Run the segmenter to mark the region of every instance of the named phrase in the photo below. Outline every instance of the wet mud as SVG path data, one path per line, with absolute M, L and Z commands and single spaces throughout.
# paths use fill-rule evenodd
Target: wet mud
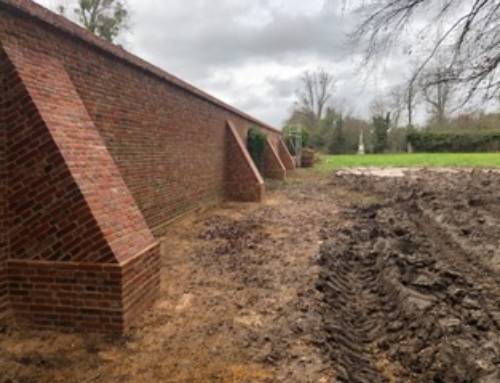
M 338 382 L 500 382 L 500 279 L 498 275 L 500 178 L 499 173 L 480 171 L 411 171 L 402 176 L 390 177 L 345 173 L 334 176 L 330 185 L 371 196 L 375 200 L 364 204 L 344 203 L 340 225 L 324 228 L 319 263 L 322 269 L 316 286 L 323 294 L 323 351 L 330 359 Z

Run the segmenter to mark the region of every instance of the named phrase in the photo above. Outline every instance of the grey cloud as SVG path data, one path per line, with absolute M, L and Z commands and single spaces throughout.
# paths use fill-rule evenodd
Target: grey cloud
M 212 68 L 234 66 L 246 62 L 262 59 L 285 63 L 290 63 L 305 56 L 318 56 L 333 61 L 343 60 L 348 52 L 345 43 L 345 34 L 351 21 L 337 13 L 329 6 L 324 6 L 321 12 L 312 15 L 302 14 L 292 15 L 279 9 L 270 9 L 263 25 L 250 25 L 241 21 L 241 17 L 252 13 L 252 9 L 260 2 L 241 2 L 248 5 L 235 5 L 235 1 L 194 1 L 183 8 L 177 5 L 177 1 L 165 1 L 159 6 L 154 15 L 143 10 L 136 15 L 142 19 L 136 20 L 136 26 L 133 38 L 133 45 L 150 54 L 154 52 L 155 60 L 167 66 L 194 76 L 205 76 Z M 169 14 L 169 5 L 175 3 L 180 14 Z
M 290 78 L 284 79 L 273 77 L 269 77 L 266 79 L 269 85 L 273 88 L 274 92 L 273 96 L 281 98 L 289 98 L 296 92 L 298 85 L 300 79 L 296 76 Z

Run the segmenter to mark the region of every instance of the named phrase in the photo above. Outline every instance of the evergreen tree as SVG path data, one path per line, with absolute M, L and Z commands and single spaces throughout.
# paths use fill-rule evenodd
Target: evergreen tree
M 374 135 L 374 153 L 383 153 L 387 149 L 388 143 L 388 133 L 390 125 L 390 113 L 387 113 L 386 117 L 381 116 L 377 116 L 373 118 Z
M 344 121 L 341 113 L 336 119 L 332 137 L 328 149 L 329 153 L 334 154 L 338 154 L 345 153 L 345 148 L 344 125 Z

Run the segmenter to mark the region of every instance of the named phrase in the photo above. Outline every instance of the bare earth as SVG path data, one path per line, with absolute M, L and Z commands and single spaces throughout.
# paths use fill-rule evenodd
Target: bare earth
M 160 301 L 127 336 L 119 338 L 106 336 L 27 331 L 10 326 L 0 329 L 0 383 L 209 382 L 419 382 L 500 382 L 500 174 L 491 172 L 433 170 L 378 172 L 372 168 L 368 173 L 358 170 L 322 177 L 310 171 L 299 171 L 285 183 L 272 183 L 264 204 L 227 204 L 187 218 L 171 226 L 163 241 L 163 282 Z
M 38 332 L 7 328 L 0 337 L 0 382 L 26 383 L 173 382 L 327 382 L 331 373 L 315 344 L 315 331 L 321 331 L 321 315 L 315 308 L 320 300 L 320 293 L 314 288 L 320 268 L 316 265 L 319 247 L 319 229 L 336 217 L 336 195 L 324 180 L 301 173 L 286 184 L 271 185 L 264 204 L 243 204 L 229 203 L 174 224 L 162 242 L 162 284 L 161 299 L 129 335 L 120 339 L 94 335 L 62 335 L 51 332 Z

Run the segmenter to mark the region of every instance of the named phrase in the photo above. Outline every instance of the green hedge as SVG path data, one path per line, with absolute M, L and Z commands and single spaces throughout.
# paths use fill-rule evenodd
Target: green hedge
M 262 170 L 263 154 L 265 149 L 266 141 L 266 135 L 262 132 L 260 128 L 254 126 L 249 129 L 248 133 L 247 142 L 247 147 L 252 158 L 255 164 L 259 170 Z
M 422 131 L 418 132 L 413 132 L 408 135 L 408 141 L 412 146 L 415 151 L 420 152 L 491 152 L 500 151 L 500 131 L 488 132 L 441 132 Z

